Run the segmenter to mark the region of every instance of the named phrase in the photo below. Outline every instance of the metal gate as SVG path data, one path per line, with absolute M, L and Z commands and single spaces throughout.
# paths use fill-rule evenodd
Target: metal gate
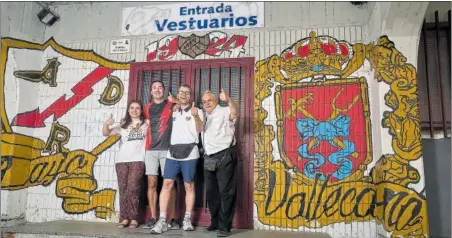
M 201 104 L 201 95 L 206 90 L 210 90 L 218 96 L 222 89 L 240 106 L 240 116 L 237 120 L 236 131 L 237 146 L 239 158 L 238 168 L 238 187 L 236 209 L 236 213 L 233 223 L 234 228 L 252 228 L 253 176 L 253 158 L 254 154 L 253 143 L 253 88 L 254 58 L 240 58 L 234 59 L 200 60 L 134 63 L 131 64 L 129 87 L 129 100 L 138 99 L 145 104 L 150 101 L 151 82 L 158 80 L 164 82 L 166 97 L 168 92 L 175 95 L 179 86 L 183 83 L 190 85 L 193 89 L 192 95 L 199 108 Z M 210 216 L 205 197 L 202 158 L 198 164 L 195 181 L 195 189 L 196 197 L 192 222 L 199 226 L 206 226 L 210 224 Z M 184 214 L 185 204 L 185 195 L 183 182 L 178 180 L 178 214 Z M 225 106 L 224 102 L 220 102 L 220 106 Z M 147 198 L 141 199 L 147 203 Z
M 422 29 L 419 46 L 418 63 L 418 89 L 421 126 L 423 131 L 428 132 L 428 137 L 432 138 L 436 136 L 446 137 L 450 136 L 451 130 L 451 46 L 451 11 L 448 12 L 448 22 L 439 22 L 438 15 L 438 11 L 435 11 L 435 23 L 428 23 L 424 22 Z

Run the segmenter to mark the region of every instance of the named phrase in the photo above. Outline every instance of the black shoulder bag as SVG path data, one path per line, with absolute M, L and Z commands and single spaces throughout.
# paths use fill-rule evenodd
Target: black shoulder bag
M 226 152 L 222 157 L 221 159 L 216 159 L 211 157 L 204 152 L 203 156 L 204 160 L 204 168 L 205 170 L 213 172 L 217 170 L 219 166 L 225 157 L 229 154 L 230 150 L 232 147 L 235 138 L 233 136 L 233 138 L 229 147 Z

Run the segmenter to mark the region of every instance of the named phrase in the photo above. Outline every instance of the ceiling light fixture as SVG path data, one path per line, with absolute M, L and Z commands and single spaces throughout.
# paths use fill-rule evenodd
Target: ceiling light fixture
M 60 19 L 59 15 L 52 11 L 48 8 L 43 8 L 38 14 L 37 16 L 41 22 L 48 26 L 52 26 L 54 23 Z
M 367 1 L 352 1 L 350 2 L 352 5 L 359 6 L 363 5 L 367 3 Z

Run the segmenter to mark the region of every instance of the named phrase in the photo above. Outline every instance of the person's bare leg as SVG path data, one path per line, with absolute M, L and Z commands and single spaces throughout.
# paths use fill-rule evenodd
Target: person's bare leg
M 176 199 L 177 199 L 176 195 L 177 193 L 176 186 L 174 186 L 174 180 L 172 180 L 170 193 L 168 199 L 169 199 L 168 204 L 168 211 L 171 218 L 172 219 L 176 220 Z
M 193 209 L 195 201 L 195 199 L 194 182 L 184 182 L 184 184 L 186 195 L 185 197 L 186 209 L 183 221 L 183 230 L 186 231 L 193 231 L 194 229 L 193 225 L 191 223 L 191 216 Z
M 194 182 L 184 182 L 184 185 L 186 194 L 185 198 L 186 206 L 186 215 L 191 213 L 192 212 L 195 200 Z
M 151 231 L 152 234 L 161 234 L 165 232 L 170 228 L 169 224 L 167 224 L 167 214 L 168 204 L 172 187 L 173 187 L 174 181 L 175 180 L 169 179 L 164 179 L 162 189 L 160 192 L 159 200 L 160 214 L 158 220 L 158 221 Z
M 173 183 L 174 185 L 174 180 L 170 179 L 164 179 L 162 189 L 160 193 L 160 213 L 161 215 L 164 210 L 166 212 L 168 209 L 169 204 L 169 200 L 171 195 L 172 188 L 174 188 Z
M 149 204 L 150 209 L 152 218 L 156 219 L 158 218 L 156 206 L 157 202 L 157 176 L 153 175 L 149 175 L 148 178 L 148 186 L 147 193 Z

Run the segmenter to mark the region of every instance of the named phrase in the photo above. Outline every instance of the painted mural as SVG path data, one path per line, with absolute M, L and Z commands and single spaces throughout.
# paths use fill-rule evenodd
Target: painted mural
M 396 48 L 386 35 L 381 37 L 375 43 L 365 44 L 342 41 L 329 36 L 318 36 L 312 32 L 309 37 L 300 40 L 281 52 L 256 62 L 254 98 L 255 109 L 254 122 L 255 153 L 254 172 L 254 197 L 259 223 L 282 228 L 321 228 L 331 224 L 358 221 L 375 221 L 395 237 L 428 237 L 428 224 L 425 194 L 411 187 L 422 180 L 418 169 L 409 163 L 421 159 L 420 131 L 416 87 L 416 70 Z M 125 81 L 118 72 L 128 75 L 129 63 L 121 63 L 108 60 L 91 51 L 74 50 L 63 47 L 51 39 L 42 45 L 9 38 L 3 38 L 2 43 L 0 79 L 2 132 L 1 139 L 1 168 L 2 190 L 12 191 L 41 186 L 55 185 L 55 195 L 60 198 L 63 211 L 69 214 L 82 214 L 93 211 L 97 218 L 105 219 L 112 216 L 115 211 L 116 190 L 99 184 L 99 177 L 94 171 L 102 156 L 118 141 L 117 137 L 95 139 L 94 143 L 81 145 L 73 143 L 81 133 L 71 121 L 80 117 L 89 117 L 92 112 L 104 110 L 109 114 L 113 107 L 127 100 L 124 96 Z M 206 56 L 240 57 L 245 51 L 246 35 L 230 35 L 223 32 L 212 32 L 203 36 L 193 35 L 188 36 L 170 35 L 147 45 L 147 61 L 170 60 L 180 54 L 195 58 Z M 28 87 L 41 87 L 61 94 L 49 101 L 38 101 L 38 107 L 19 110 L 18 102 L 14 102 L 16 80 Z M 385 95 L 385 103 L 391 110 L 382 112 L 383 121 L 373 121 L 369 89 L 371 79 L 390 86 Z M 393 152 L 376 159 L 373 155 L 372 130 L 375 126 L 387 128 L 392 139 Z M 12 55 L 14 51 L 42 52 L 40 67 L 28 68 L 17 67 Z M 81 134 L 84 141 L 100 133 L 100 124 L 93 124 L 92 128 L 85 124 Z M 362 75 L 355 73 L 362 68 L 375 73 Z
M 58 71 L 58 68 L 61 63 L 59 62 L 57 58 L 51 58 L 53 59 L 48 59 L 48 62 L 46 66 L 41 70 L 20 70 L 14 71 L 14 76 L 21 79 L 27 80 L 31 82 L 43 82 L 49 84 L 50 87 L 57 87 L 57 83 L 56 79 Z
M 111 61 L 104 58 L 91 51 L 76 50 L 63 47 L 50 38 L 44 45 L 11 38 L 2 38 L 1 75 L 1 103 L 2 131 L 1 170 L 2 190 L 12 191 L 41 186 L 47 187 L 55 183 L 55 196 L 62 199 L 62 210 L 68 214 L 82 214 L 94 211 L 95 217 L 105 219 L 112 217 L 115 212 L 115 204 L 116 190 L 111 188 L 100 188 L 94 170 L 100 156 L 118 141 L 118 137 L 110 137 L 88 148 L 84 142 L 79 142 L 86 148 L 80 149 L 80 145 L 68 145 L 78 138 L 71 137 L 71 132 L 78 126 L 70 122 L 78 112 L 83 117 L 91 117 L 88 114 L 94 110 L 106 109 L 108 116 L 112 107 L 127 99 L 124 95 L 124 84 L 120 77 L 114 75 L 115 71 L 126 71 L 127 77 L 130 64 Z M 147 60 L 169 60 L 177 53 L 196 58 L 202 55 L 219 56 L 229 51 L 229 57 L 237 57 L 245 51 L 244 46 L 248 37 L 240 35 L 230 35 L 216 30 L 203 36 L 192 35 L 187 37 L 179 36 L 167 36 L 146 46 L 148 51 Z M 42 91 L 62 92 L 50 102 L 38 99 L 37 107 L 17 112 L 19 102 L 18 95 L 11 95 L 11 91 L 18 90 L 18 80 L 29 86 Z M 17 66 L 12 56 L 15 51 L 40 53 L 37 59 L 44 66 L 24 69 Z M 98 136 L 104 116 L 98 123 L 91 126 L 84 125 L 83 140 L 87 141 L 90 136 Z M 75 84 L 66 89 L 69 76 Z M 82 105 L 94 102 L 98 103 L 89 108 Z M 101 88 L 101 94 L 94 93 L 94 87 Z M 45 139 L 35 136 L 42 133 L 46 134 Z M 43 85 L 47 88 L 38 88 Z M 16 132 L 25 130 L 25 133 Z
M 205 55 L 218 57 L 226 52 L 230 53 L 224 57 L 233 58 L 239 57 L 242 53 L 246 53 L 244 47 L 248 37 L 241 35 L 236 35 L 228 36 L 228 34 L 220 31 L 214 31 L 202 36 L 199 36 L 193 33 L 190 36 L 186 37 L 178 35 L 168 35 L 159 40 L 153 42 L 146 46 L 147 56 L 147 61 L 162 60 L 170 60 L 179 52 L 184 55 L 186 55 L 193 59 L 201 55 Z
M 375 220 L 395 237 L 428 237 L 428 224 L 425 195 L 409 187 L 422 179 L 417 168 L 409 163 L 421 158 L 420 130 L 416 89 L 416 70 L 396 48 L 387 36 L 381 36 L 375 44 L 352 44 L 326 36 L 318 36 L 312 31 L 309 37 L 300 40 L 279 54 L 257 61 L 255 75 L 255 138 L 255 187 L 254 200 L 258 210 L 258 219 L 262 224 L 284 228 L 297 228 L 301 227 L 318 228 L 337 223 Z M 389 85 L 389 90 L 385 95 L 385 104 L 392 110 L 383 112 L 382 122 L 371 121 L 371 111 L 369 107 L 368 83 L 371 79 Z M 394 153 L 381 156 L 373 167 L 367 167 L 372 161 L 372 125 L 389 129 Z M 355 72 L 363 66 L 375 72 L 372 78 L 356 76 Z M 277 115 L 274 124 L 269 118 L 273 112 Z
M 93 211 L 97 218 L 105 219 L 115 213 L 115 204 L 116 190 L 108 188 L 98 189 L 98 181 L 94 174 L 94 167 L 100 155 L 118 141 L 118 137 L 108 137 L 89 149 L 73 143 L 71 149 L 68 143 L 72 141 L 70 125 L 75 124 L 59 122 L 63 119 L 66 122 L 75 119 L 69 118 L 68 113 L 72 111 L 84 116 L 80 111 L 80 105 L 90 97 L 98 100 L 99 105 L 93 106 L 97 109 L 104 105 L 114 105 L 121 100 L 124 90 L 124 86 L 120 79 L 114 75 L 113 71 L 129 70 L 129 64 L 110 61 L 105 59 L 91 51 L 74 50 L 63 47 L 51 39 L 42 45 L 4 37 L 2 41 L 0 87 L 2 101 L 0 110 L 2 122 L 1 133 L 1 175 L 2 189 L 11 191 L 38 186 L 48 186 L 56 182 L 55 191 L 56 196 L 62 199 L 62 209 L 69 214 L 81 214 Z M 15 89 L 13 84 L 17 80 L 25 80 L 26 86 L 38 89 L 41 84 L 48 85 L 53 92 L 64 92 L 53 101 L 47 104 L 39 100 L 39 107 L 26 111 L 17 111 L 18 100 L 14 97 L 4 96 Z M 39 53 L 42 59 L 45 52 L 48 58 L 44 68 L 18 69 L 13 60 L 13 52 L 24 52 L 31 55 Z M 100 97 L 93 94 L 95 85 L 105 79 L 109 80 Z M 84 136 L 89 137 L 97 133 L 98 128 L 87 129 L 85 124 Z M 34 135 L 42 133 L 48 133 L 46 141 Z M 73 85 L 69 92 L 65 92 L 64 83 L 66 87 L 71 81 Z M 20 133 L 16 131 L 24 131 L 27 133 Z M 84 109 L 89 110 L 85 104 Z M 12 112 L 18 112 L 15 116 Z

